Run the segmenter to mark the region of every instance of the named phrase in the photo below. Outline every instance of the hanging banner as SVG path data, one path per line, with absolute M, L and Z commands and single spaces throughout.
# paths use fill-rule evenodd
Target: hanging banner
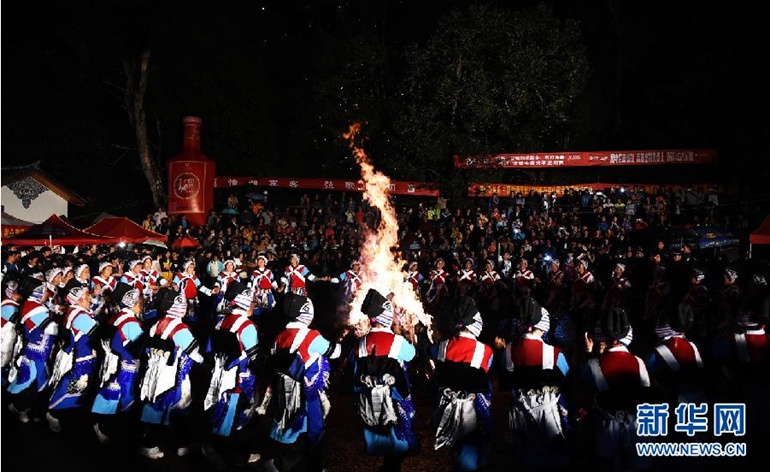
M 585 152 L 539 153 L 515 154 L 501 154 L 490 156 L 454 156 L 454 162 L 455 168 L 534 168 L 608 166 L 651 165 L 684 164 L 703 164 L 716 162 L 718 152 L 714 149 L 678 150 L 605 151 Z
M 504 198 L 519 194 L 526 196 L 531 192 L 544 193 L 549 194 L 554 193 L 559 197 L 564 195 L 565 190 L 581 190 L 603 191 L 608 188 L 624 188 L 628 190 L 641 190 L 647 193 L 654 193 L 663 188 L 672 189 L 683 188 L 687 189 L 700 188 L 703 192 L 711 188 L 715 189 L 720 193 L 725 193 L 727 189 L 724 185 L 700 183 L 696 184 L 661 184 L 615 183 L 596 183 L 574 184 L 557 186 L 553 185 L 522 185 L 495 183 L 473 183 L 468 188 L 468 197 L 490 197 L 494 195 Z
M 364 187 L 363 181 L 335 179 L 293 178 L 286 178 L 264 177 L 260 178 L 250 177 L 239 177 L 219 176 L 214 179 L 214 188 L 225 188 L 252 185 L 258 187 L 290 188 L 335 191 L 363 191 Z M 391 181 L 389 190 L 391 194 L 439 197 L 439 191 L 430 184 L 415 182 L 405 182 Z

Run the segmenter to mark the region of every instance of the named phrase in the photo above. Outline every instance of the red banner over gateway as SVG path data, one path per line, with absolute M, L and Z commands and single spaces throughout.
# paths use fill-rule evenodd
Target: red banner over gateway
M 713 149 L 685 149 L 683 150 L 652 150 L 618 151 L 571 152 L 553 153 L 501 154 L 491 156 L 454 156 L 454 163 L 456 168 L 536 168 L 559 167 L 608 166 L 681 164 L 701 164 L 717 162 L 717 151 Z
M 363 191 L 364 187 L 363 181 L 335 179 L 291 178 L 284 178 L 264 177 L 260 178 L 250 177 L 237 177 L 219 176 L 214 179 L 214 188 L 226 188 L 250 185 L 261 187 L 291 188 L 336 191 Z M 439 196 L 439 191 L 428 184 L 416 182 L 405 182 L 391 181 L 389 190 L 391 194 L 400 195 L 431 196 L 435 197 Z

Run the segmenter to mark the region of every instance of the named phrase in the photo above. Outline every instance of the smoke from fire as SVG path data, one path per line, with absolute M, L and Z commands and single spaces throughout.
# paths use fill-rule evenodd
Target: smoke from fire
M 356 335 L 361 336 L 370 329 L 369 318 L 359 310 L 369 289 L 373 288 L 391 300 L 395 310 L 395 319 L 398 329 L 408 338 L 414 341 L 414 329 L 420 322 L 427 328 L 428 334 L 432 339 L 432 317 L 425 312 L 423 305 L 413 288 L 412 284 L 405 281 L 404 262 L 395 251 L 398 246 L 398 219 L 389 198 L 390 178 L 381 172 L 374 169 L 363 149 L 355 145 L 355 138 L 360 130 L 360 124 L 353 124 L 343 136 L 348 140 L 355 159 L 361 170 L 361 176 L 364 183 L 363 197 L 371 206 L 378 209 L 380 217 L 376 229 L 363 224 L 364 236 L 360 254 L 362 284 L 351 303 L 349 314 L 349 323 L 355 330 Z

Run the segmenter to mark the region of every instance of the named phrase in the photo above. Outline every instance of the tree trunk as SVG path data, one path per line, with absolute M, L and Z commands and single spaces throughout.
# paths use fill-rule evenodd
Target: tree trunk
M 149 52 L 144 52 L 138 59 L 124 60 L 124 71 L 126 78 L 125 98 L 127 111 L 129 115 L 129 120 L 135 130 L 138 152 L 142 169 L 149 185 L 155 207 L 164 207 L 166 202 L 165 187 L 162 180 L 160 171 L 152 157 L 143 102 L 147 87 Z

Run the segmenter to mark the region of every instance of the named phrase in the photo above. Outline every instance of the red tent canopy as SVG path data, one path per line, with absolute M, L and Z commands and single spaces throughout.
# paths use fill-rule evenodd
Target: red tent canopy
M 758 229 L 750 234 L 750 244 L 770 244 L 770 215 L 768 215 Z
M 85 231 L 95 234 L 116 238 L 121 242 L 139 244 L 149 239 L 153 239 L 165 242 L 169 241 L 167 236 L 144 228 L 126 217 L 105 217 L 92 226 L 85 228 Z
M 13 237 L 3 239 L 3 245 L 44 246 L 52 245 L 67 246 L 95 244 L 114 244 L 118 242 L 116 239 L 90 233 L 79 229 L 62 220 L 59 216 L 53 214 L 45 221 L 39 224 L 31 226 L 28 230 L 23 233 Z

